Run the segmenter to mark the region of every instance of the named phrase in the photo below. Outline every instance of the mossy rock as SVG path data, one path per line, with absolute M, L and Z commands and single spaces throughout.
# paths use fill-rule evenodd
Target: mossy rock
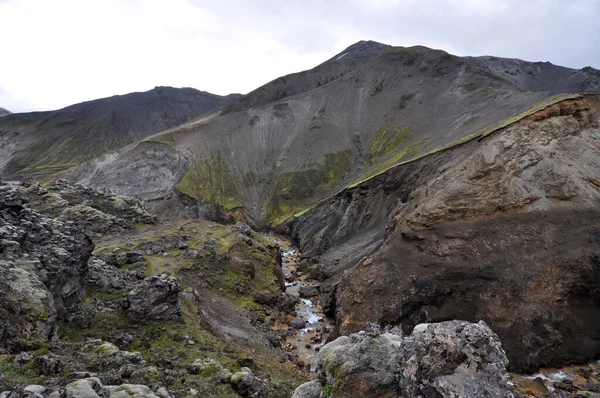
M 103 344 L 97 348 L 95 352 L 97 356 L 101 357 L 105 357 L 113 355 L 119 352 L 119 348 L 113 344 L 109 343 L 105 343 Z

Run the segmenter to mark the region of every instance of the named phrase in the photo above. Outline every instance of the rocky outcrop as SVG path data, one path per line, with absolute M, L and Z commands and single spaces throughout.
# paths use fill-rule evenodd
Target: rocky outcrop
M 44 187 L 38 183 L 33 184 L 23 192 L 32 207 L 46 215 L 64 222 L 74 222 L 93 238 L 97 238 L 107 234 L 113 234 L 129 232 L 138 224 L 155 224 L 158 218 L 146 210 L 144 202 L 131 197 L 119 196 L 103 188 L 99 189 L 93 189 L 77 184 L 69 184 L 66 180 L 59 179 Z
M 18 187 L 0 183 L 0 349 L 11 352 L 28 346 L 28 341 L 32 339 L 48 340 L 55 337 L 56 319 L 64 316 L 69 308 L 80 301 L 84 295 L 88 268 L 87 263 L 94 246 L 89 238 L 71 224 L 43 217 L 29 208 Z
M 131 317 L 139 320 L 144 323 L 156 323 L 181 320 L 181 304 L 179 300 L 179 285 L 175 278 L 163 274 L 146 278 L 141 282 L 135 286 L 133 290 L 129 292 L 128 296 L 129 308 L 128 312 Z
M 526 371 L 547 365 L 558 366 L 570 362 L 581 362 L 597 356 L 600 351 L 598 266 L 600 253 L 598 206 L 600 199 L 598 143 L 600 136 L 600 101 L 592 96 L 549 107 L 479 141 L 473 141 L 402 166 L 339 195 L 302 216 L 294 224 L 297 237 L 309 247 L 304 252 L 319 255 L 321 266 L 333 276 L 328 282 L 342 280 L 335 289 L 335 308 L 339 333 L 346 334 L 356 331 L 367 321 L 400 326 L 408 333 L 416 324 L 450 319 L 484 320 L 500 338 L 510 360 L 511 369 Z M 387 225 L 380 221 L 390 207 L 394 207 Z M 351 268 L 342 276 L 341 270 Z
M 403 336 L 400 330 L 382 332 L 376 327 L 371 326 L 369 331 L 341 337 L 321 348 L 318 359 L 319 372 L 317 380 L 300 386 L 294 394 L 294 398 L 343 397 L 349 398 L 371 396 L 397 398 L 437 397 L 500 397 L 505 398 L 514 397 L 506 372 L 507 359 L 497 336 L 482 322 L 475 324 L 462 321 L 450 321 L 437 324 L 422 324 L 417 326 L 409 336 Z

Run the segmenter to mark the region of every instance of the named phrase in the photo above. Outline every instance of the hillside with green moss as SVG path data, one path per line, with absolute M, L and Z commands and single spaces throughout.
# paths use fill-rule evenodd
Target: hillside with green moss
M 70 179 L 96 186 L 108 186 L 120 193 L 149 199 L 159 212 L 168 207 L 158 202 L 169 200 L 169 215 L 209 214 L 212 219 L 244 219 L 260 225 L 277 226 L 331 195 L 375 176 L 392 167 L 485 135 L 549 105 L 577 95 L 543 91 L 530 91 L 492 72 L 477 59 L 454 56 L 443 51 L 420 47 L 380 47 L 361 41 L 340 54 L 319 67 L 274 81 L 239 99 L 223 112 L 149 137 L 115 157 L 98 159 L 66 173 Z M 337 76 L 323 84 L 312 85 L 326 71 Z M 277 98 L 272 102 L 264 104 L 272 94 Z M 197 203 L 200 210 L 193 210 L 193 203 Z

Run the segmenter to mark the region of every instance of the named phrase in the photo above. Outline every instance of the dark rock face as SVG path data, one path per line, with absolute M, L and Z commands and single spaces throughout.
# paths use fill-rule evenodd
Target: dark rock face
M 462 321 L 450 321 L 437 324 L 419 324 L 410 336 L 403 337 L 400 331 L 381 333 L 375 330 L 338 338 L 321 349 L 318 360 L 319 371 L 317 380 L 300 386 L 294 394 L 293 398 L 346 397 L 362 397 L 371 396 L 395 398 L 400 396 L 406 398 L 429 397 L 515 397 L 506 374 L 507 359 L 497 336 L 482 322 L 475 324 Z
M 20 192 L 20 188 L 6 184 L 0 184 L 0 293 L 0 316 L 2 320 L 0 328 L 0 348 L 10 351 L 16 350 L 30 338 L 50 339 L 54 336 L 56 319 L 64 316 L 69 308 L 80 301 L 84 295 L 88 268 L 87 262 L 94 247 L 90 239 L 83 233 L 72 225 L 43 217 L 28 207 Z
M 335 310 L 340 334 L 352 333 L 369 321 L 402 326 L 407 332 L 420 323 L 451 319 L 484 320 L 500 338 L 510 360 L 511 369 L 526 371 L 548 365 L 558 366 L 571 362 L 582 362 L 600 354 L 600 328 L 597 265 L 600 251 L 598 207 L 600 201 L 598 155 L 594 149 L 599 136 L 600 105 L 594 96 L 548 108 L 478 142 L 472 142 L 400 167 L 340 195 L 303 216 L 295 224 L 295 233 L 313 254 L 319 255 L 321 265 L 332 273 L 334 282 L 341 280 L 335 289 Z M 388 223 L 381 223 L 390 207 L 394 207 Z M 317 221 L 324 226 L 317 235 Z
M 143 323 L 156 323 L 170 321 L 181 321 L 181 304 L 179 300 L 179 286 L 175 278 L 164 275 L 156 275 L 145 279 L 137 285 L 128 293 L 129 309 L 129 315 L 135 318 L 140 318 Z

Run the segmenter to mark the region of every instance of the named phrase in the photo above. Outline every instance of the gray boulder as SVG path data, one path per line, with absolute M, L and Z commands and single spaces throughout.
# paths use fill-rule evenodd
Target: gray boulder
M 72 382 L 68 384 L 65 388 L 65 398 L 109 398 L 109 390 L 103 386 L 102 382 L 96 377 L 92 377 L 90 378 L 80 379 Z
M 420 397 L 450 398 L 467 397 L 495 397 L 510 398 L 515 396 L 508 382 L 506 368 L 508 361 L 497 336 L 482 321 L 476 324 L 462 321 L 451 321 L 435 324 L 419 324 L 410 336 L 403 337 L 401 332 L 390 332 L 380 333 L 372 328 L 369 332 L 343 336 L 324 346 L 318 356 L 318 380 L 300 386 L 294 394 L 293 398 L 346 397 L 363 397 L 367 396 L 415 398 Z
M 146 278 L 134 287 L 128 294 L 129 308 L 128 313 L 132 318 L 139 319 L 144 323 L 157 323 L 171 321 L 180 321 L 182 316 L 181 311 L 181 306 L 179 298 L 179 286 L 175 278 L 162 274 Z

